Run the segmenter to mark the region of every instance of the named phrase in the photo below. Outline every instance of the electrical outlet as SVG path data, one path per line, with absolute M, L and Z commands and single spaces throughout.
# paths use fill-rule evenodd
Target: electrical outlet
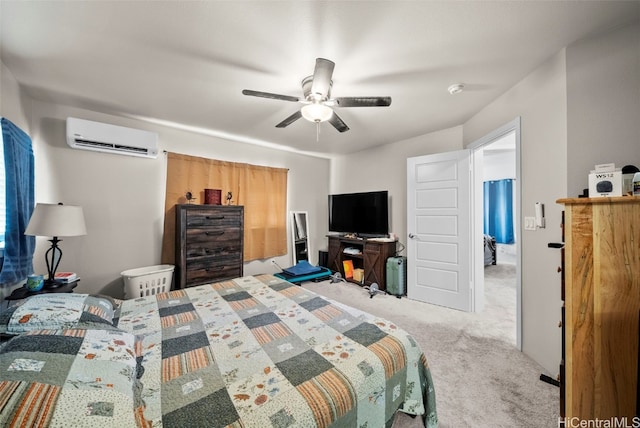
M 536 230 L 536 221 L 535 217 L 524 217 L 524 229 L 527 230 Z

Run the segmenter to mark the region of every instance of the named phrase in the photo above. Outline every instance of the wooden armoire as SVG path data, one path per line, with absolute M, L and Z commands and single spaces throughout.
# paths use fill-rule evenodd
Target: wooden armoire
M 566 419 L 594 420 L 627 417 L 629 422 L 636 415 L 640 299 L 640 197 L 636 196 L 618 197 L 574 198 L 557 200 L 565 206 L 564 297 L 564 366 L 560 369 Z

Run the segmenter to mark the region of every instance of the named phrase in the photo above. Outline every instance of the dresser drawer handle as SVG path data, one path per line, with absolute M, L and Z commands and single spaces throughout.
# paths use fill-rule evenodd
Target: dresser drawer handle
M 208 231 L 204 233 L 208 236 L 220 236 L 224 234 L 226 232 L 222 231 Z
M 204 248 L 204 254 L 209 255 L 219 254 L 224 252 L 228 249 L 225 247 L 219 247 L 221 248 L 209 249 Z
M 212 272 L 224 270 L 225 267 L 223 266 L 218 266 L 220 267 L 210 268 L 209 268 L 204 269 L 208 272 Z
M 206 216 L 204 217 L 208 220 L 221 220 L 225 218 L 225 216 L 223 215 L 221 216 Z

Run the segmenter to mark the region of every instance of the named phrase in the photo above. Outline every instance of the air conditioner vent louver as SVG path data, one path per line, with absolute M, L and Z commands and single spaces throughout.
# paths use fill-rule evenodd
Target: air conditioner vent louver
M 157 134 L 146 131 L 74 118 L 69 117 L 67 120 L 67 143 L 72 148 L 135 156 L 153 158 L 157 156 L 158 149 L 157 144 Z
M 91 147 L 107 149 L 117 151 L 137 153 L 142 153 L 147 154 L 149 149 L 122 145 L 107 143 L 102 143 L 79 138 L 76 137 L 75 140 L 76 145 L 87 147 Z

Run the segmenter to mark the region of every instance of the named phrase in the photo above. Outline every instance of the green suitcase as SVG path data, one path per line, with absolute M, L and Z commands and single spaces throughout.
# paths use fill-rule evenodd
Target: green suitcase
M 399 298 L 402 296 L 406 295 L 407 267 L 407 261 L 406 257 L 400 257 L 391 257 L 387 259 L 386 266 L 386 292 Z

